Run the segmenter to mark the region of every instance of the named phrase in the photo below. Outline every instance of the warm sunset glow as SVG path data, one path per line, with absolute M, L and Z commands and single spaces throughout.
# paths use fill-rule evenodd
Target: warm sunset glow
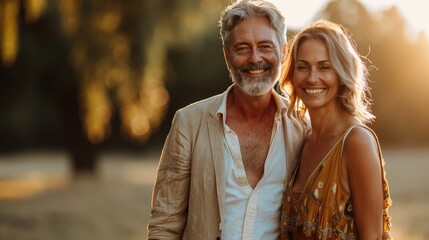
M 115 88 L 122 82 L 126 79 L 129 73 L 129 71 L 128 66 L 124 65 L 125 66 L 119 66 L 112 68 L 107 71 L 105 79 L 105 83 L 107 87 L 112 89 Z
M 144 115 L 137 115 L 132 118 L 130 122 L 130 128 L 134 136 L 138 137 L 139 138 L 149 134 L 150 126 L 149 122 L 146 116 Z
M 126 135 L 130 136 L 135 139 L 143 141 L 146 140 L 150 133 L 151 127 L 148 117 L 151 114 L 145 110 L 141 105 L 135 103 L 131 103 L 122 107 L 121 116 L 122 121 L 123 119 L 124 126 L 123 131 Z
M 217 13 L 221 10 L 222 6 L 222 2 L 219 0 L 202 0 L 200 4 L 202 10 L 208 13 Z
M 0 31 L 2 31 L 0 34 L 1 38 L 0 43 L 1 44 L 0 49 L 2 61 L 7 66 L 12 64 L 15 60 L 18 49 L 18 32 L 19 32 L 17 20 L 18 21 L 19 0 L 12 0 L 10 1 L 4 1 L 0 2 Z
M 107 32 L 114 32 L 118 27 L 121 21 L 121 16 L 120 14 L 113 11 L 109 12 L 107 12 L 105 13 L 97 19 L 98 26 L 102 31 Z
M 76 32 L 79 26 L 78 13 L 80 6 L 81 2 L 78 0 L 63 0 L 59 2 L 59 10 L 61 13 L 62 23 L 66 32 L 70 34 L 72 34 Z
M 47 190 L 58 189 L 64 187 L 68 184 L 68 180 L 64 178 L 55 178 L 48 179 L 41 175 L 37 175 L 33 174 L 32 176 L 26 178 L 12 179 L 4 180 L 0 180 L 0 200 L 13 199 L 28 198 L 34 196 L 43 192 Z
M 112 51 L 113 59 L 118 63 L 123 63 L 129 60 L 130 54 L 130 50 L 129 41 L 125 38 L 127 37 L 123 36 L 119 35 L 113 39 L 111 44 L 112 46 Z
M 111 118 L 112 112 L 112 108 L 106 92 L 106 89 L 103 84 L 95 80 L 89 80 L 85 82 L 83 88 L 82 86 L 83 98 L 82 115 L 85 128 L 88 138 L 93 144 L 99 143 L 105 139 L 109 135 L 110 131 L 110 127 L 109 123 Z
M 39 17 L 43 12 L 46 6 L 46 0 L 27 0 L 23 2 L 25 2 L 26 12 L 26 19 L 28 22 L 32 22 L 38 19 Z
M 162 87 L 155 87 L 155 88 L 151 90 L 149 94 L 150 98 L 150 103 L 155 106 L 158 107 L 166 107 L 169 101 L 169 95 L 166 89 Z
M 429 9 L 429 2 L 425 0 L 379 0 L 375 1 L 371 0 L 359 0 L 372 12 L 386 10 L 393 6 L 397 7 L 408 23 L 411 30 L 411 34 L 415 34 L 423 30 L 429 38 L 429 14 L 427 14 L 427 9 Z M 307 0 L 295 1 L 273 0 L 268 0 L 275 4 L 284 12 L 289 28 L 294 29 L 298 29 L 304 26 L 310 22 L 318 11 L 328 4 L 329 0 Z

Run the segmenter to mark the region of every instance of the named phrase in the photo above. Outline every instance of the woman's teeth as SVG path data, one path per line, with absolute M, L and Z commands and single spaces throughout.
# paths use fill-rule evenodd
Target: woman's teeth
M 305 92 L 311 94 L 315 94 L 320 93 L 325 90 L 323 89 L 305 89 Z

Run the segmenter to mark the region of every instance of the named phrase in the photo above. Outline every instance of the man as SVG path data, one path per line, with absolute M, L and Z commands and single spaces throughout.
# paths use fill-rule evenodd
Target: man
M 228 6 L 221 15 L 220 26 L 225 60 L 234 84 L 224 93 L 193 104 L 177 111 L 163 149 L 153 194 L 151 217 L 148 226 L 148 239 L 279 239 L 280 208 L 282 195 L 286 180 L 293 168 L 302 143 L 304 132 L 303 126 L 288 117 L 286 100 L 278 95 L 273 89 L 280 76 L 280 68 L 286 49 L 286 28 L 283 16 L 272 4 L 264 1 L 242 1 Z

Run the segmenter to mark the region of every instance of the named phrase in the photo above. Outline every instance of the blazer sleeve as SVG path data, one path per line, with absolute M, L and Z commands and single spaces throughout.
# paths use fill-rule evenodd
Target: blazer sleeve
M 152 195 L 152 203 L 151 216 L 148 225 L 148 239 L 181 239 L 187 218 L 187 212 L 189 196 L 190 176 L 190 168 L 191 144 L 189 132 L 189 126 L 186 126 L 186 118 L 180 110 L 175 114 L 172 122 L 172 126 L 168 134 L 162 151 L 156 179 Z

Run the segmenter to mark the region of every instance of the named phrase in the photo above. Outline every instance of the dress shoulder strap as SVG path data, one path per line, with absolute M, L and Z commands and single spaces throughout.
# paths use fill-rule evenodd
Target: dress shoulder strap
M 382 172 L 384 177 L 384 161 L 383 159 L 379 141 L 374 131 L 370 128 L 364 125 L 353 125 L 346 130 L 343 136 L 341 142 L 342 140 L 341 147 L 339 153 L 339 175 L 342 183 L 347 192 L 350 192 L 349 185 L 347 178 L 344 174 L 341 169 L 343 168 L 342 166 L 343 164 L 342 159 L 345 141 L 350 132 L 355 128 L 360 127 L 366 129 L 372 133 L 376 142 L 378 150 L 379 160 L 382 166 Z
M 357 127 L 361 127 L 366 129 L 371 132 L 373 136 L 376 141 L 377 146 L 378 150 L 378 152 L 380 160 L 382 160 L 382 154 L 380 145 L 379 140 L 377 136 L 373 130 L 367 126 L 363 125 L 354 125 L 350 127 L 345 131 L 345 132 L 342 139 L 341 150 L 341 156 L 342 156 L 344 144 L 346 139 L 348 135 L 351 131 L 352 130 Z

